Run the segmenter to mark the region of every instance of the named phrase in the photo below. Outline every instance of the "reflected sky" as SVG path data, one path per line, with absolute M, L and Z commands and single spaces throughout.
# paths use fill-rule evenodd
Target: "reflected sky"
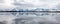
M 8 22 L 7 24 L 43 24 L 41 23 L 48 24 L 52 24 L 50 23 L 55 24 L 60 24 L 60 13 L 53 13 L 41 12 L 0 12 L 0 20 L 1 18 L 0 22 L 5 22 L 3 23 Z M 22 20 L 21 21 L 21 19 L 22 19 Z M 21 23 L 19 23 L 19 22 L 20 22 Z M 29 22 L 30 23 L 28 23 L 28 22 Z

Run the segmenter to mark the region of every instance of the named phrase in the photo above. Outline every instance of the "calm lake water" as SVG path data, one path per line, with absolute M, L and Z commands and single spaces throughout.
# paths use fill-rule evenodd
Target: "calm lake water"
M 0 24 L 60 24 L 60 13 L 53 13 L 41 12 L 0 12 Z

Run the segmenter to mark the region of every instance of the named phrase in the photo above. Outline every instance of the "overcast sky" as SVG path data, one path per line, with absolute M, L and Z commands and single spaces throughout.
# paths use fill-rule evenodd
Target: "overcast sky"
M 53 8 L 57 6 L 59 3 L 60 5 L 60 0 L 27 0 L 21 1 L 19 2 L 19 0 L 17 0 L 18 2 L 18 3 L 25 4 L 31 4 L 35 6 L 36 7 L 37 6 L 38 7 L 39 6 L 43 8 Z M 14 7 L 16 6 L 11 3 L 14 3 L 14 0 L 0 0 L 0 6 L 1 8 L 5 8 L 6 7 L 7 8 Z

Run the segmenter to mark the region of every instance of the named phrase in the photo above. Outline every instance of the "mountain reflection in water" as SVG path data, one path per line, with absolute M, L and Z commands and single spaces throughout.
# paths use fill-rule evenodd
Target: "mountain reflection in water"
M 60 13 L 53 13 L 41 12 L 0 12 L 0 22 L 4 24 L 60 24 Z

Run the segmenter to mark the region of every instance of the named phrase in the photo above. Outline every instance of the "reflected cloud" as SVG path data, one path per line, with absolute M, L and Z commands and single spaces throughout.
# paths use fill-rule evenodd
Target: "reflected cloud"
M 7 21 L 8 23 L 6 24 L 60 24 L 60 13 L 53 13 L 41 12 L 0 12 L 0 18 L 1 20 L 0 21 Z

